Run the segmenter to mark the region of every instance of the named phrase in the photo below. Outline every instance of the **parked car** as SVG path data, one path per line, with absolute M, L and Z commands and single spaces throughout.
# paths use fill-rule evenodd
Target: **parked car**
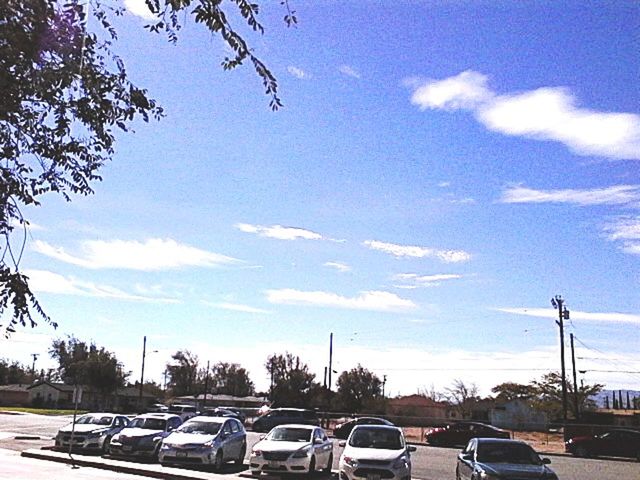
M 148 413 L 164 413 L 168 412 L 168 408 L 166 405 L 159 403 L 155 403 L 157 404 L 152 404 L 147 410 Z
M 425 434 L 425 440 L 428 444 L 436 446 L 449 446 L 466 445 L 470 439 L 479 437 L 486 438 L 496 438 L 511 439 L 511 434 L 509 431 L 478 422 L 457 422 L 441 428 L 435 428 L 428 430 Z
M 295 408 L 277 408 L 269 411 L 269 412 L 255 420 L 252 426 L 253 431 L 260 432 L 268 432 L 275 426 L 287 424 L 302 424 L 319 426 L 320 422 L 316 413 L 310 410 Z
M 296 424 L 278 426 L 272 429 L 266 437 L 254 445 L 250 457 L 250 470 L 252 475 L 257 476 L 264 472 L 293 473 L 312 473 L 319 469 L 330 474 L 333 462 L 333 445 L 322 428 L 310 425 Z
M 242 423 L 244 423 L 245 418 L 244 414 L 240 414 L 234 410 L 229 409 L 224 407 L 217 407 L 213 408 L 208 408 L 199 414 L 202 416 L 223 417 L 230 417 L 235 418 Z
M 407 446 L 402 430 L 396 426 L 378 425 L 358 425 L 353 429 L 346 442 L 341 440 L 340 445 L 345 447 L 339 461 L 339 480 L 379 479 L 400 480 L 411 480 L 411 460 L 410 453 L 417 449 L 413 446 Z
M 159 455 L 159 460 L 162 465 L 175 465 L 182 464 L 211 466 L 216 470 L 220 470 L 225 462 L 234 461 L 238 466 L 243 464 L 247 446 L 245 429 L 240 421 L 234 418 L 203 416 L 198 416 L 188 420 L 162 440 Z
M 383 425 L 394 426 L 394 424 L 386 419 L 375 417 L 361 417 L 341 423 L 337 424 L 333 430 L 333 434 L 336 438 L 343 439 L 347 439 L 349 435 L 355 426 L 360 425 Z
M 183 423 L 181 418 L 177 415 L 166 413 L 147 413 L 136 417 L 124 428 L 117 434 L 112 437 L 109 447 L 109 454 L 115 456 L 137 456 L 157 458 L 162 440 Z
M 189 419 L 198 415 L 198 410 L 195 406 L 191 405 L 183 404 L 173 404 L 168 406 L 168 413 L 174 414 L 180 416 L 183 422 Z
M 243 425 L 246 420 L 246 415 L 240 408 L 228 406 L 220 406 L 219 408 L 235 413 L 237 417 L 243 423 Z
M 99 450 L 106 453 L 108 449 L 111 438 L 129 424 L 129 419 L 123 415 L 108 413 L 91 413 L 80 416 L 76 419 L 75 426 L 71 423 L 61 428 L 58 432 L 55 438 L 55 449 L 68 449 L 71 443 L 72 430 L 73 432 L 73 450 Z
M 508 480 L 512 479 L 516 480 L 533 479 L 558 480 L 557 476 L 548 465 L 551 461 L 547 458 L 540 458 L 531 446 L 521 441 L 507 439 L 475 438 L 470 440 L 466 447 L 458 456 L 456 468 L 456 480 L 501 479 Z
M 616 429 L 598 435 L 588 436 L 580 436 L 572 438 L 565 442 L 566 451 L 571 453 L 576 456 L 584 457 L 593 456 L 616 456 L 637 458 L 640 462 L 640 431 L 625 429 Z

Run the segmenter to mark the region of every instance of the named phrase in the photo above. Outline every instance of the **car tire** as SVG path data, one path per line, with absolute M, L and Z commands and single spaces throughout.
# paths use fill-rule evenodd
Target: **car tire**
M 330 454 L 329 459 L 327 465 L 323 470 L 323 473 L 327 474 L 331 474 L 332 470 L 333 460 L 334 459 L 333 454 Z
M 253 470 L 249 473 L 254 477 L 259 477 L 261 472 L 259 471 L 255 471 Z
M 310 460 L 308 472 L 307 472 L 309 476 L 313 476 L 315 474 L 315 470 L 316 464 L 315 456 L 312 456 Z
M 111 437 L 112 436 L 107 436 L 104 440 L 102 445 L 101 454 L 104 455 L 108 454 L 109 452 Z
M 235 461 L 235 464 L 239 466 L 241 466 L 244 464 L 244 460 L 246 453 L 246 443 L 243 443 L 242 447 L 241 448 L 240 453 L 238 457 Z
M 217 452 L 214 463 L 213 468 L 215 471 L 219 471 L 223 468 L 224 458 L 222 449 L 219 449 Z

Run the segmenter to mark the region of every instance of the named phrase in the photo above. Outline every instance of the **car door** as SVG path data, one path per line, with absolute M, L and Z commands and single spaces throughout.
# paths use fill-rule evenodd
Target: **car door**
M 471 480 L 474 468 L 475 453 L 476 447 L 476 440 L 474 439 L 469 441 L 466 447 L 462 450 L 458 456 L 457 464 L 457 468 L 458 476 L 460 480 Z
M 224 460 L 228 460 L 238 457 L 239 452 L 234 442 L 233 434 L 231 426 L 231 421 L 227 420 L 223 425 L 221 429 L 222 436 L 223 456 Z
M 328 464 L 330 455 L 332 451 L 332 443 L 328 439 L 324 431 L 319 428 L 314 429 L 312 438 L 313 446 L 316 457 L 316 465 L 324 467 Z

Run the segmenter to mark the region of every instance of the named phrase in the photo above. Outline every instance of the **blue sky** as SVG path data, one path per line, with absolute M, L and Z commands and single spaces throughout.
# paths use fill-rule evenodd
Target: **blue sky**
M 551 296 L 562 294 L 572 315 L 566 333 L 574 333 L 581 379 L 615 388 L 640 389 L 640 172 L 639 5 L 635 2 L 452 2 L 293 2 L 300 26 L 287 30 L 279 2 L 264 2 L 261 16 L 267 31 L 263 37 L 249 36 L 256 52 L 278 76 L 284 109 L 271 113 L 257 77 L 248 66 L 224 73 L 218 65 L 226 53 L 220 41 L 188 21 L 176 47 L 143 30 L 142 12 L 133 0 L 117 23 L 120 35 L 117 47 L 132 78 L 162 104 L 168 115 L 163 121 L 136 125 L 135 133 L 121 135 L 113 162 L 105 167 L 95 195 L 68 203 L 50 196 L 40 208 L 28 211 L 33 223 L 23 263 L 46 310 L 61 326 L 24 330 L 1 344 L 4 354 L 30 364 L 30 353 L 41 353 L 38 366 L 47 366 L 46 351 L 51 339 L 70 333 L 112 349 L 138 377 L 143 334 L 148 336 L 147 377 L 160 381 L 165 363 L 176 349 L 191 349 L 204 361 L 237 361 L 247 368 L 259 389 L 269 386 L 264 363 L 270 353 L 288 351 L 301 356 L 321 380 L 328 358 L 329 333 L 334 333 L 334 368 L 340 372 L 360 364 L 387 378 L 387 392 L 393 395 L 449 387 L 455 378 L 476 384 L 484 394 L 501 381 L 527 382 L 559 366 L 559 342 Z

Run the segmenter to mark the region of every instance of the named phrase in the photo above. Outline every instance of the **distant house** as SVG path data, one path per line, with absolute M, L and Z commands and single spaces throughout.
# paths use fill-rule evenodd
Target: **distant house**
M 497 427 L 514 430 L 546 431 L 549 423 L 548 417 L 544 412 L 534 409 L 528 401 L 524 399 L 515 399 L 510 401 L 497 403 L 489 412 L 489 420 L 491 424 Z
M 0 386 L 0 405 L 5 406 L 29 406 L 29 393 L 27 389 L 29 385 L 25 384 L 11 384 L 9 385 L 4 385 Z
M 156 401 L 154 396 L 146 392 L 142 392 L 142 405 L 140 405 L 140 393 L 137 387 L 129 387 L 118 389 L 114 394 L 104 395 L 83 386 L 78 401 L 78 408 L 83 410 L 125 412 L 145 410 Z M 74 386 L 58 382 L 52 382 L 41 380 L 28 387 L 29 403 L 33 405 L 61 408 L 74 408 Z
M 439 402 L 425 396 L 414 394 L 415 395 L 403 396 L 387 400 L 387 416 L 390 420 L 399 425 L 427 426 L 447 423 L 452 417 L 453 413 L 450 405 L 446 402 Z

